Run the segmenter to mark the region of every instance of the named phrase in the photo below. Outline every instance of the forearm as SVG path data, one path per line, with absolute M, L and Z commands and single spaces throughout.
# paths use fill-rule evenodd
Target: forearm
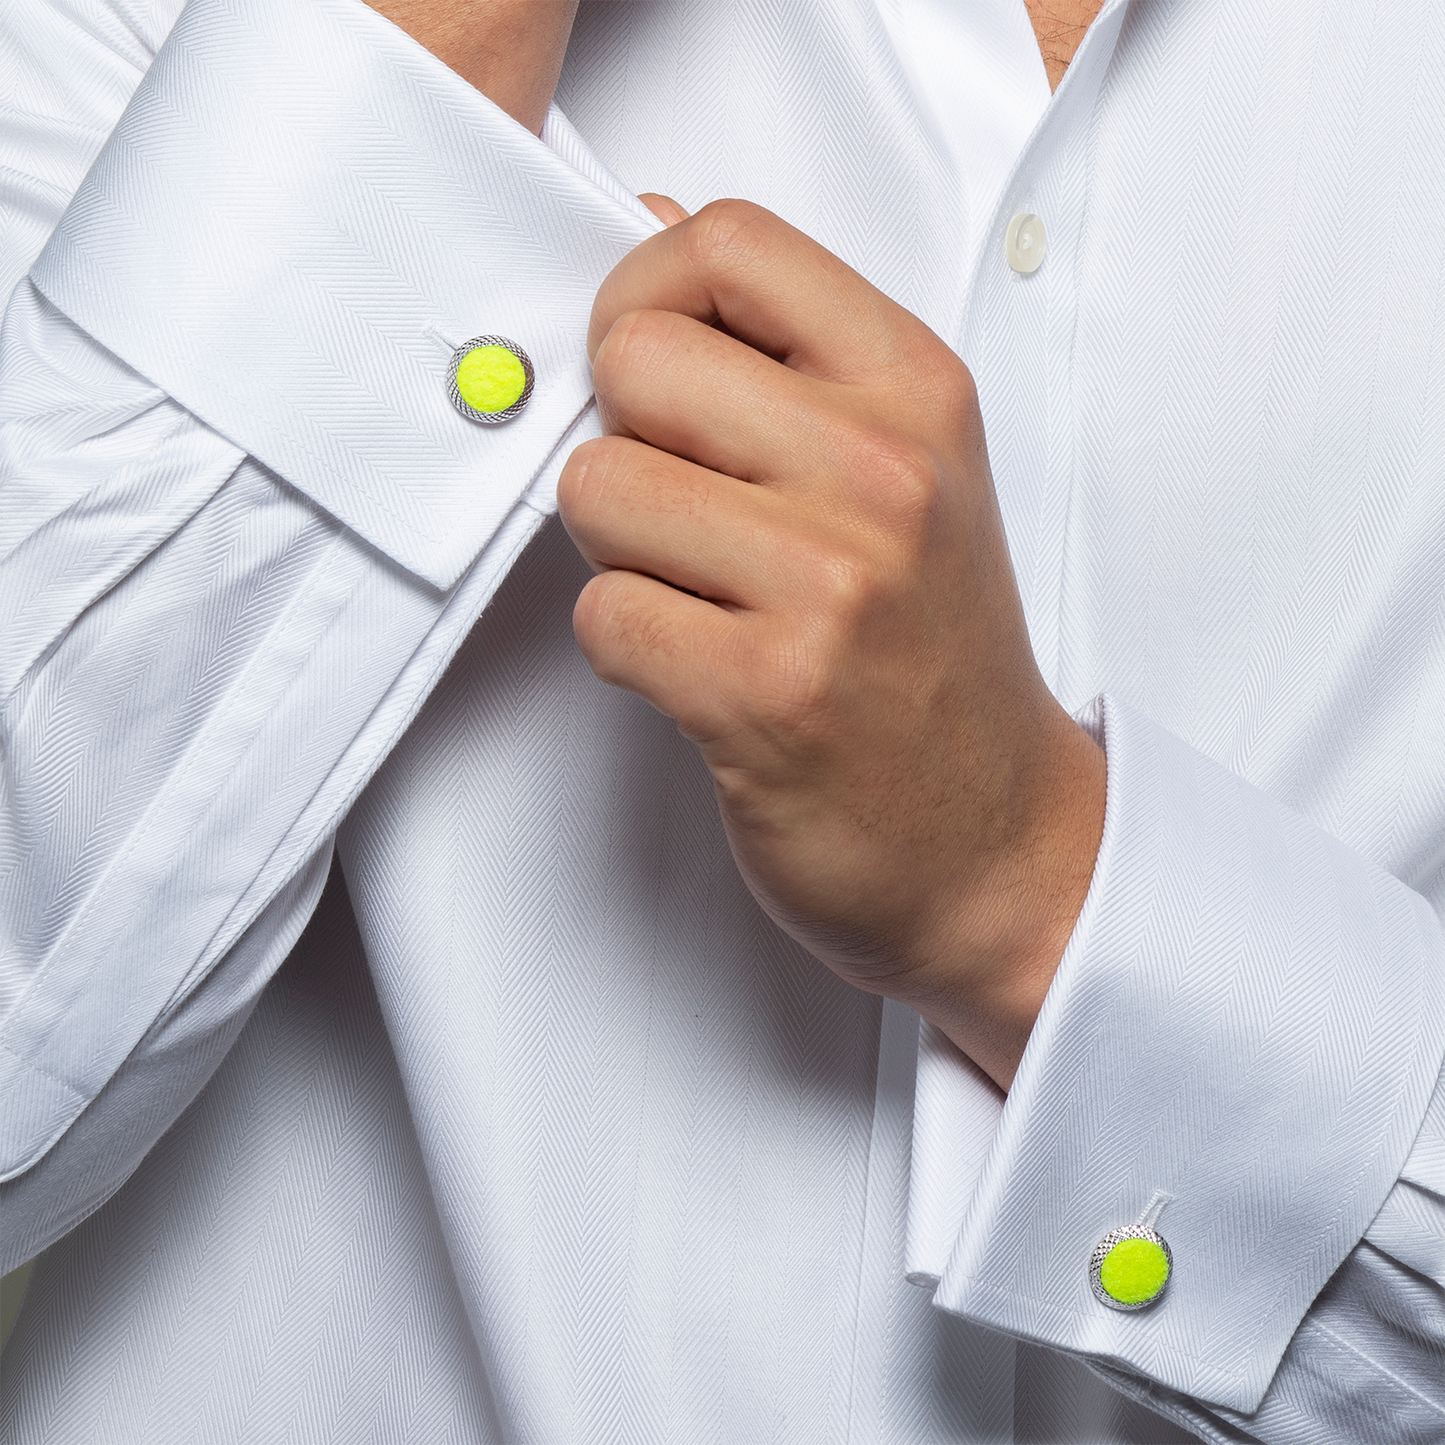
M 0 702 L 10 789 L 0 814 L 0 853 L 25 865 L 0 909 L 0 1003 L 6 1003 L 0 1178 L 10 1175 L 0 1269 L 17 1262 L 108 1190 L 205 1077 L 319 891 L 330 832 L 416 709 L 542 515 L 521 498 L 586 406 L 582 349 L 587 306 L 599 278 L 648 227 L 363 6 L 337 0 L 307 10 L 256 0 L 240 45 L 232 5 L 194 3 L 87 182 L 109 198 L 99 232 L 83 194 L 9 309 L 0 380 L 9 407 L 0 444 L 0 513 L 8 522 L 0 570 L 6 684 Z M 463 422 L 445 398 L 447 336 L 465 337 L 483 319 L 526 343 L 542 378 L 528 412 L 502 434 Z M 276 110 L 333 74 L 338 46 L 359 62 L 321 105 L 293 116 L 274 154 L 253 142 L 233 106 Z M 325 353 L 314 343 L 341 298 L 356 298 L 373 344 Z M 525 274 L 466 264 L 467 241 L 544 258 Z M 212 386 L 211 348 L 188 349 L 200 307 L 227 341 L 222 385 Z M 84 1172 L 84 1134 L 94 1125 L 135 1143 Z M 195 86 L 217 49 L 232 55 L 232 86 Z M 309 176 L 290 165 L 300 155 L 335 179 L 318 215 Z M 337 387 L 336 368 L 358 360 L 375 372 Z M 369 235 L 373 244 L 337 253 L 336 235 Z M 230 184 L 249 165 L 250 190 Z
M 50 372 L 54 407 L 13 430 L 33 446 L 0 448 L 0 492 L 19 542 L 0 560 L 0 607 L 6 636 L 0 726 L 8 766 L 0 812 L 0 856 L 18 881 L 0 903 L 0 1096 L 7 1100 L 0 1143 L 0 1270 L 14 1266 L 56 1237 L 112 1192 L 206 1081 L 305 923 L 326 876 L 330 832 L 479 611 L 498 565 L 446 594 L 414 584 L 400 569 L 377 566 L 372 549 L 104 351 L 24 284 L 10 309 L 0 381 Z M 521 541 L 508 533 L 500 549 L 509 556 Z M 523 533 L 536 515 L 518 508 Z

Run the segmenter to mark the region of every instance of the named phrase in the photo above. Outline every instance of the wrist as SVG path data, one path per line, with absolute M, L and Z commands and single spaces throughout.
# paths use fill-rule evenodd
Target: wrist
M 1009 1087 L 1088 893 L 1102 836 L 1107 788 L 1107 767 L 1103 748 L 1059 708 L 1052 741 L 1019 789 L 1026 800 L 1011 843 L 963 894 L 945 901 L 923 964 L 907 974 L 908 1003 L 939 1028 L 1003 1088 Z

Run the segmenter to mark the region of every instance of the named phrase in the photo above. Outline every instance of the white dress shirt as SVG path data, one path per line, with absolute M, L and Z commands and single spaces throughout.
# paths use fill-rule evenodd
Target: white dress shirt
M 1280 1441 L 1445 1439 L 1445 949 L 1435 911 L 1445 900 L 1445 639 L 1439 598 L 1445 278 L 1445 20 L 1424 2 L 1382 14 L 1343 1 L 1109 0 L 1052 101 L 1021 4 L 813 0 L 583 5 L 555 108 L 539 141 L 356 0 L 193 0 L 153 67 L 170 8 L 28 2 L 4 29 L 6 283 L 21 276 L 0 339 L 0 716 L 5 746 L 0 851 L 0 1269 L 51 1245 L 4 1361 L 6 1440 L 1166 1440 L 1172 1427 L 1104 1392 L 1063 1350 L 1206 1439 Z M 974 370 L 1030 633 L 1047 678 L 1108 749 L 1106 836 L 1089 898 L 1007 1103 L 932 1030 L 837 981 L 761 917 L 733 870 L 703 767 L 667 721 L 592 679 L 569 640 L 568 611 L 585 572 L 550 516 L 560 463 L 594 425 L 582 338 L 595 285 L 656 223 L 630 192 L 755 198 L 826 243 L 955 344 Z M 521 341 L 538 371 L 532 404 L 506 427 L 476 428 L 449 407 L 449 353 L 482 331 Z M 1120 1315 L 1093 1300 L 1085 1263 L 1099 1236 L 1150 1211 L 1174 1250 L 1175 1278 L 1157 1307 Z M 1027 276 L 1005 262 L 1004 228 L 1023 211 L 1044 219 L 1047 259 Z

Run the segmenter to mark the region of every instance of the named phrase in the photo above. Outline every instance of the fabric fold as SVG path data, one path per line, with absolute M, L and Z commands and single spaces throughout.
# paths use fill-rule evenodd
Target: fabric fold
M 644 208 L 576 168 L 366 5 L 332 0 L 297 8 L 280 0 L 250 0 L 239 20 L 221 0 L 191 0 L 31 273 L 36 285 L 59 309 L 211 427 L 275 471 L 396 562 L 440 589 L 451 587 L 492 536 L 591 394 L 584 336 L 596 287 L 627 251 L 661 226 Z M 529 352 L 538 381 L 527 410 L 503 427 L 483 427 L 460 416 L 448 399 L 447 368 L 452 348 L 479 333 L 506 335 Z M 554 135 L 572 135 L 564 120 L 552 120 Z

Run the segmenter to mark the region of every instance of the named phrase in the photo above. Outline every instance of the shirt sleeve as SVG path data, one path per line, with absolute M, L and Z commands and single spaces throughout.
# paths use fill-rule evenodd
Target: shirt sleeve
M 1258 1441 L 1262 1445 L 1314 1445 L 1323 1440 L 1361 1445 L 1434 1445 L 1445 1437 L 1445 1190 L 1440 1166 L 1445 1147 L 1445 1080 L 1443 1076 L 1402 1174 L 1370 1228 L 1305 1314 L 1258 1406 L 1246 1413 L 1194 1400 L 1131 1373 L 1094 1362 L 1096 1370 L 1113 1385 L 1210 1442 Z
M 953 1120 L 977 1115 L 986 1089 L 936 1035 L 924 1039 L 915 1130 L 917 1180 L 935 1196 L 911 1200 L 910 1270 L 943 1308 L 1087 1359 L 1117 1384 L 1209 1439 L 1267 1442 L 1437 1440 L 1445 1436 L 1445 1258 L 1445 1093 L 1439 1082 L 1445 1039 L 1445 939 L 1432 908 L 1417 894 L 1121 703 L 1105 698 L 1083 719 L 1106 746 L 1110 779 L 1104 838 L 1089 896 L 1007 1100 L 995 1097 L 992 1145 L 962 1162 L 940 1163 Z M 1154 1305 L 1131 1313 L 1105 1307 L 1094 1295 L 1087 1266 L 1096 1243 L 1114 1229 L 1147 1221 L 1166 1239 L 1174 1259 L 1169 1283 Z
M 570 445 L 594 429 L 584 339 L 592 294 L 613 263 L 659 225 L 592 160 L 557 112 L 539 141 L 372 10 L 351 0 L 192 0 L 7 311 L 0 356 L 0 865 L 0 1272 L 34 1254 L 111 1194 L 211 1073 L 316 904 L 337 822 L 401 733 L 543 516 Z M 529 352 L 538 378 L 530 406 L 506 427 L 477 427 L 450 406 L 447 375 L 453 347 L 481 333 L 505 335 Z

